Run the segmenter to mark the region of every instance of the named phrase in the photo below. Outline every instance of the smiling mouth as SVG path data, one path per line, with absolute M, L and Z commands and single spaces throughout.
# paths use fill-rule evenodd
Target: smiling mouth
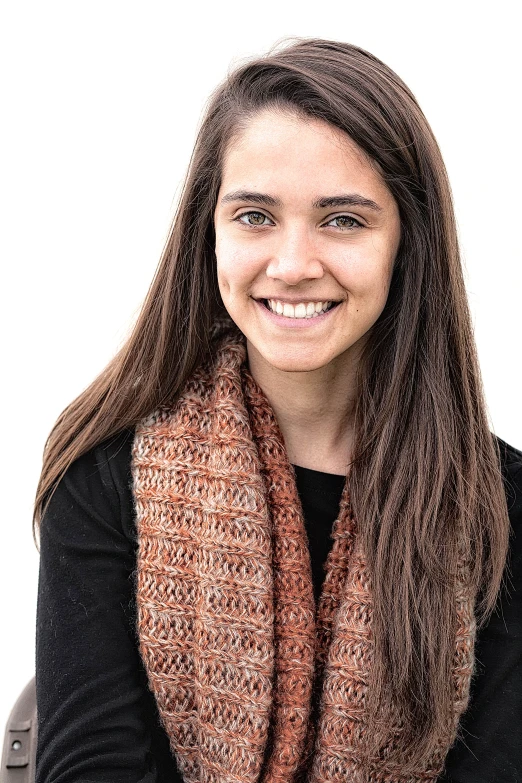
M 273 299 L 259 299 L 258 301 L 263 304 L 266 309 L 273 314 L 292 319 L 310 319 L 315 318 L 337 307 L 341 303 L 338 301 L 321 301 L 304 303 L 298 303 L 295 305 L 283 302 Z

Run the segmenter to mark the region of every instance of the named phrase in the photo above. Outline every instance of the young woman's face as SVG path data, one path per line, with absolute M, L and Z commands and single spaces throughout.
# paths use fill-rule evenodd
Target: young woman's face
M 397 204 L 377 171 L 349 136 L 321 121 L 300 118 L 274 110 L 265 110 L 256 115 L 225 155 L 223 176 L 215 213 L 217 272 L 220 292 L 228 313 L 247 339 L 248 350 L 277 369 L 287 371 L 310 371 L 334 362 L 350 361 L 385 306 L 400 238 L 400 223 Z

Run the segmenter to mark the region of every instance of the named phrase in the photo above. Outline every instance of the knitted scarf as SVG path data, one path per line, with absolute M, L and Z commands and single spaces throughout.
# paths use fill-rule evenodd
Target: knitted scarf
M 358 538 L 346 480 L 335 525 L 321 594 L 316 610 L 307 537 L 293 471 L 271 406 L 247 369 L 245 341 L 234 330 L 221 333 L 209 362 L 194 373 L 173 406 L 161 408 L 138 425 L 134 442 L 132 466 L 138 537 L 137 584 L 137 627 L 141 654 L 162 722 L 184 783 L 288 783 L 307 779 L 311 783 L 362 781 L 366 783 L 413 783 L 434 781 L 442 769 L 446 754 L 455 737 L 459 718 L 467 704 L 473 664 L 474 618 L 472 601 L 461 579 L 456 597 L 457 627 L 454 673 L 454 719 L 431 762 L 407 773 L 386 761 L 385 747 L 369 773 L 362 773 L 361 750 L 365 735 L 365 700 L 372 657 L 371 613 L 372 603 L 369 574 Z M 319 705 L 317 716 L 311 711 L 316 691 Z

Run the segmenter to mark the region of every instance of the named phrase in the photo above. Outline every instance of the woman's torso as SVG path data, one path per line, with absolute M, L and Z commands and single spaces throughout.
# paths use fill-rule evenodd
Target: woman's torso
M 135 626 L 134 580 L 137 540 L 131 483 L 130 461 L 133 432 L 128 430 L 78 459 L 57 491 L 42 526 L 37 626 L 37 682 L 39 730 L 37 783 L 76 780 L 153 783 L 182 780 L 176 770 L 139 655 Z M 476 674 L 472 681 L 470 705 L 460 724 L 462 737 L 448 753 L 446 780 L 478 783 L 522 780 L 522 751 L 519 742 L 522 700 L 522 453 L 500 441 L 503 473 L 513 531 L 510 550 L 511 587 L 502 591 L 497 610 L 485 628 L 479 633 L 476 646 Z M 315 595 L 319 595 L 332 525 L 337 515 L 344 477 L 296 467 L 296 480 L 308 535 Z

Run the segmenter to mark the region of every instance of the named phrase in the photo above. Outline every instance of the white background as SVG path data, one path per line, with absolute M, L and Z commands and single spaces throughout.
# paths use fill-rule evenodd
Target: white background
M 522 449 L 520 342 L 522 263 L 520 248 L 520 75 L 515 2 L 377 2 L 303 4 L 302 0 L 193 3 L 110 1 L 29 2 L 10 0 L 0 10 L 0 182 L 2 285 L 2 363 L 0 627 L 0 732 L 17 695 L 34 672 L 34 631 L 39 557 L 31 536 L 32 505 L 45 438 L 59 413 L 101 370 L 123 340 L 146 292 L 158 260 L 206 98 L 231 65 L 264 51 L 285 36 L 310 36 L 344 40 L 366 48 L 395 69 L 415 93 L 439 140 L 453 186 L 470 300 L 493 431 Z

